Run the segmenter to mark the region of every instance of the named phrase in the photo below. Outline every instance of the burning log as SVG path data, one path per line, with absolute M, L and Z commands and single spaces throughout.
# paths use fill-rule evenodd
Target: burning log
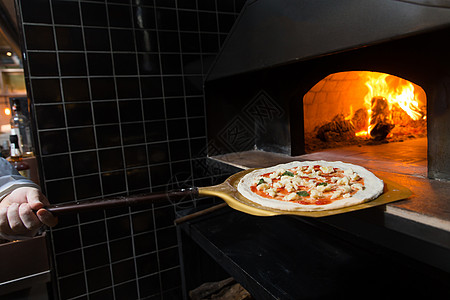
M 368 121 L 368 114 L 366 109 L 360 108 L 354 114 L 351 119 L 351 123 L 352 123 L 356 132 L 366 130 Z
M 383 97 L 379 96 L 376 96 L 371 99 L 371 107 L 372 113 L 369 128 L 371 128 L 369 134 L 376 140 L 382 140 L 386 138 L 386 137 L 394 127 L 390 120 L 390 112 L 387 100 Z
M 345 119 L 345 117 L 341 114 L 339 114 L 334 117 L 332 121 L 323 125 L 319 128 L 317 132 L 317 136 L 321 141 L 328 142 L 347 140 L 353 139 L 355 135 L 355 129 L 353 125 L 350 121 Z

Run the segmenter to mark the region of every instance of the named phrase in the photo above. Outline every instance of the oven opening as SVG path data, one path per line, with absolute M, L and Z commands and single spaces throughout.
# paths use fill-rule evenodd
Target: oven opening
M 367 71 L 350 71 L 331 74 L 319 81 L 305 94 L 303 100 L 304 117 L 305 151 L 309 153 L 325 149 L 356 145 L 360 146 L 399 142 L 427 137 L 427 101 L 425 91 L 418 85 L 405 79 L 390 74 Z M 427 139 L 422 139 L 425 143 Z

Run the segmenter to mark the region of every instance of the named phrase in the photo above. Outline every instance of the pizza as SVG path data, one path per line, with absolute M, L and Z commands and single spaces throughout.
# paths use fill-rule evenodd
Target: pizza
M 375 199 L 383 193 L 384 182 L 367 169 L 353 164 L 337 161 L 333 162 L 325 161 L 295 161 L 286 164 L 282 164 L 267 168 L 254 170 L 243 177 L 238 184 L 238 191 L 249 200 L 265 207 L 291 211 L 318 211 L 338 209 L 363 203 Z

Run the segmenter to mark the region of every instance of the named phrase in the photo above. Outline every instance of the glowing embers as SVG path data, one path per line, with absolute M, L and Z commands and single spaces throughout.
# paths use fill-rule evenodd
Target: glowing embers
M 331 74 L 316 84 L 304 97 L 304 108 L 305 138 L 307 151 L 346 145 L 364 144 L 395 141 L 400 141 L 406 139 L 426 136 L 426 95 L 422 88 L 404 79 L 391 75 L 383 73 L 363 71 L 355 71 Z

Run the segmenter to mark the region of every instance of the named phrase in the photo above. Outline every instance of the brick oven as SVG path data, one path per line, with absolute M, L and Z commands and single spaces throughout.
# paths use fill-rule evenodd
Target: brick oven
M 420 100 L 421 130 L 412 135 L 429 138 L 423 140 L 427 147 L 428 177 L 450 180 L 450 146 L 447 138 L 450 134 L 449 111 L 450 68 L 449 45 L 445 42 L 450 33 L 450 8 L 438 1 L 347 1 L 281 1 L 277 5 L 262 1 L 249 1 L 212 68 L 205 83 L 208 117 L 208 133 L 212 155 L 246 151 L 255 149 L 294 156 L 313 151 L 316 147 L 308 140 L 308 136 L 314 128 L 325 124 L 341 113 L 348 116 L 358 108 L 345 103 L 350 97 L 358 97 L 361 89 L 368 89 L 362 84 L 354 84 L 357 73 L 378 73 L 412 83 Z M 308 95 L 316 91 L 328 78 L 333 81 L 319 97 L 314 98 Z M 346 97 L 338 96 L 348 87 L 353 88 Z M 322 139 L 324 146 L 330 146 L 330 141 Z M 327 121 L 317 119 L 328 115 Z
M 394 252 L 381 259 L 381 274 L 388 274 L 391 260 L 410 264 L 410 259 L 421 264 L 419 273 L 397 265 L 405 282 L 395 280 L 399 295 L 416 294 L 414 278 L 421 278 L 424 288 L 417 294 L 428 295 L 448 290 L 450 242 L 450 120 L 450 44 L 446 41 L 450 34 L 450 5 L 448 1 L 432 0 L 342 0 L 338 1 L 250 0 L 246 4 L 205 80 L 205 95 L 207 107 L 208 156 L 241 168 L 269 166 L 292 160 L 340 160 L 365 166 L 379 176 L 390 179 L 412 190 L 413 197 L 381 207 L 313 220 L 299 217 L 256 218 L 229 211 L 183 225 L 182 229 L 226 270 L 254 294 L 264 299 L 293 296 L 304 291 L 316 297 L 324 291 L 323 286 L 316 289 L 307 283 L 299 290 L 291 281 L 296 278 L 329 280 L 332 284 L 351 274 L 332 262 L 323 268 L 337 266 L 339 275 L 329 278 L 316 269 L 324 262 L 319 253 L 331 253 L 324 246 L 336 237 L 341 237 L 357 248 L 368 241 L 368 249 L 376 245 Z M 283 259 L 286 248 L 305 253 L 311 248 L 311 264 L 306 267 L 295 260 Z M 312 228 L 320 230 L 312 236 L 291 240 L 277 228 L 284 228 L 294 235 L 301 234 Z M 390 103 L 396 97 L 411 92 L 413 103 Z M 380 84 L 370 85 L 372 78 L 380 79 L 390 90 L 380 92 Z M 332 233 L 332 237 L 315 238 L 323 232 Z M 336 289 L 330 288 L 326 293 L 336 295 Z M 365 136 L 359 137 L 359 131 L 366 131 Z M 229 237 L 231 241 L 227 244 L 222 240 Z M 242 238 L 235 236 L 238 229 Z M 389 94 L 393 91 L 398 94 L 393 97 Z

